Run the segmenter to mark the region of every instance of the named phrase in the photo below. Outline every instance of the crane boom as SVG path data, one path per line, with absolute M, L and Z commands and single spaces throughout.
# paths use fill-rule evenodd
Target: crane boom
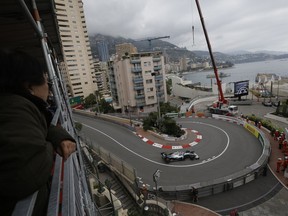
M 222 88 L 220 79 L 219 78 L 217 69 L 213 54 L 209 39 L 208 34 L 206 30 L 206 29 L 200 6 L 199 1 L 197 0 L 195 0 L 196 2 L 197 7 L 199 14 L 202 26 L 204 33 L 208 48 L 212 64 L 214 71 L 215 76 L 218 88 L 219 96 L 219 102 L 222 103 L 226 104 L 227 102 L 227 101 L 224 97 Z
M 152 44 L 151 43 L 152 40 L 156 40 L 161 39 L 170 38 L 170 36 L 161 36 L 159 37 L 150 37 L 143 39 L 137 40 L 140 41 L 148 41 L 149 43 L 149 44 L 150 49 Z

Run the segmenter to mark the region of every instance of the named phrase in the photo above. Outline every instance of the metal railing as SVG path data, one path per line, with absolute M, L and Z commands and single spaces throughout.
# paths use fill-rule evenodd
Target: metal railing
M 56 105 L 56 109 L 52 124 L 55 125 L 60 123 L 63 128 L 67 130 L 70 135 L 77 141 L 77 152 L 71 155 L 65 163 L 61 157 L 57 154 L 54 166 L 54 170 L 48 206 L 47 215 L 51 216 L 62 215 L 76 216 L 89 215 L 100 215 L 97 208 L 93 202 L 87 182 L 82 156 L 82 152 L 78 137 L 76 133 L 72 119 L 72 112 L 68 101 L 68 97 L 66 91 L 58 65 L 56 53 L 49 43 L 49 39 L 40 20 L 41 15 L 38 11 L 36 2 L 35 0 L 31 0 L 32 4 L 28 6 L 24 0 L 18 0 L 19 3 L 28 21 L 32 24 L 34 31 L 38 37 L 48 71 L 49 78 L 53 83 L 53 87 L 52 89 L 54 101 Z M 37 191 L 34 194 L 22 200 L 17 203 L 13 213 L 14 216 L 28 216 L 32 215 L 35 202 L 37 198 Z M 33 16 L 30 11 L 34 11 L 38 16 Z M 54 8 L 52 8 L 50 13 L 54 13 Z

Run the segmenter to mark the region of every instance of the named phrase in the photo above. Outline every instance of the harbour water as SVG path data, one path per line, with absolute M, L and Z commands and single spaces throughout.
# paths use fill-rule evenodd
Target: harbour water
M 235 64 L 233 67 L 224 69 L 218 69 L 218 73 L 222 72 L 230 75 L 230 76 L 222 78 L 222 82 L 229 83 L 246 80 L 250 80 L 250 83 L 254 83 L 256 75 L 259 73 L 275 74 L 284 77 L 288 77 L 288 59 L 282 59 L 280 60 L 276 60 L 257 62 L 239 64 Z M 211 82 L 216 82 L 215 78 L 207 78 L 207 74 L 214 74 L 213 70 L 206 70 L 199 72 L 190 72 L 184 73 L 183 78 L 190 80 L 194 83 L 200 82 L 204 86 L 211 86 Z

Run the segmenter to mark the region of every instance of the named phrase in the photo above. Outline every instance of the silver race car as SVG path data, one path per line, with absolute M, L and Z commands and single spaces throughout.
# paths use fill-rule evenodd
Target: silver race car
M 161 155 L 163 160 L 167 163 L 171 162 L 172 161 L 181 161 L 187 159 L 185 158 L 190 158 L 190 160 L 198 160 L 199 158 L 199 157 L 194 151 L 190 151 L 189 150 L 185 151 L 177 151 L 172 153 L 168 153 L 162 152 Z

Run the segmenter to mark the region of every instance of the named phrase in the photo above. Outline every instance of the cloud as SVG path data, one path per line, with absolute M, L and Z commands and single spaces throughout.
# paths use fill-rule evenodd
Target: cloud
M 84 9 L 89 35 L 99 33 L 114 36 L 121 36 L 126 38 L 139 39 L 149 37 L 156 37 L 170 35 L 168 41 L 181 47 L 186 47 L 191 50 L 207 50 L 207 46 L 204 35 L 195 1 L 191 0 L 127 0 L 123 1 L 113 0 L 84 0 Z M 213 51 L 226 51 L 245 50 L 249 51 L 266 50 L 284 51 L 288 52 L 288 23 L 285 18 L 288 13 L 288 7 L 287 0 L 279 0 L 275 1 L 267 0 L 199 0 L 205 24 Z M 194 45 L 193 40 L 192 24 L 194 27 Z

